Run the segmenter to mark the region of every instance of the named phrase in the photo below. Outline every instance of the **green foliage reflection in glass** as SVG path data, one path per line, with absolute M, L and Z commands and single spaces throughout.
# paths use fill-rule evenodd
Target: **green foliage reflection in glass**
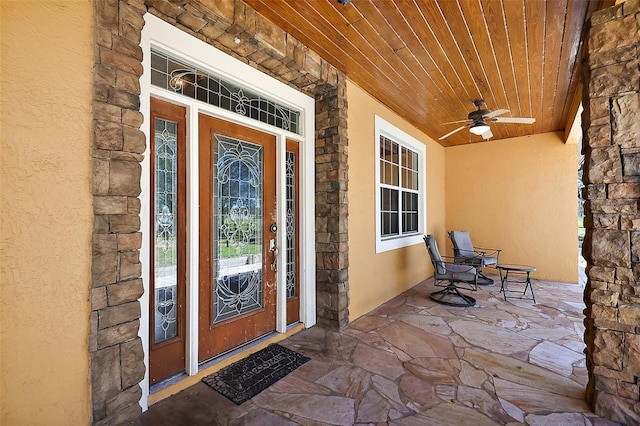
M 177 265 L 176 239 L 177 235 L 177 141 L 176 137 L 177 131 L 177 123 L 156 118 L 155 124 L 156 128 L 155 141 L 155 231 L 156 245 L 155 249 L 156 257 L 156 267 L 165 267 Z
M 176 244 L 178 231 L 177 226 L 177 123 L 157 118 L 155 122 L 154 159 L 154 234 L 155 238 L 154 257 L 154 287 L 155 309 L 154 314 L 155 334 L 155 343 L 159 343 L 177 336 L 177 285 L 178 281 Z
M 262 188 L 260 171 L 262 154 L 260 146 L 216 135 L 218 146 L 216 163 L 217 193 L 216 207 L 218 240 L 218 259 L 234 257 L 240 255 L 252 255 L 261 253 L 262 210 Z
M 263 308 L 262 267 L 262 205 L 263 201 L 262 170 L 262 146 L 215 134 L 215 147 L 214 160 L 215 164 L 214 183 L 215 192 L 214 233 L 215 273 L 214 322 L 221 322 L 258 309 Z

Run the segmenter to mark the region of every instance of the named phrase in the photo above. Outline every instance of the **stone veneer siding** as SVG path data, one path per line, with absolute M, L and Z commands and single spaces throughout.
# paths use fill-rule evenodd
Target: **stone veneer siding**
M 142 306 L 138 300 L 143 293 L 139 252 L 143 236 L 148 237 L 148 231 L 140 229 L 141 164 L 147 141 L 140 128 L 144 118 L 140 112 L 140 77 L 143 73 L 140 43 L 144 14 L 148 11 L 188 33 L 316 99 L 316 220 L 317 302 L 318 324 L 333 329 L 343 329 L 348 323 L 347 158 L 347 113 L 345 76 L 293 37 L 264 19 L 240 0 L 95 0 L 93 123 L 93 174 L 94 218 L 89 349 L 91 357 L 92 423 L 100 425 L 125 424 L 137 418 L 141 412 L 138 402 L 141 396 L 140 382 L 145 374 L 143 347 L 138 334 Z
M 586 235 L 583 252 L 588 264 L 587 270 L 588 280 L 585 292 L 585 327 L 586 357 L 589 380 L 587 388 L 587 400 L 596 414 L 624 424 L 640 425 L 640 202 L 640 0 L 629 0 L 618 5 L 595 13 L 591 18 L 587 41 L 583 122 L 585 163 L 584 174 L 585 187 Z

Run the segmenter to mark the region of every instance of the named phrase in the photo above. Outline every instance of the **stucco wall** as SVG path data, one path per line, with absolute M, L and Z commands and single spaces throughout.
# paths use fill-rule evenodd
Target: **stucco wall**
M 427 145 L 427 233 L 433 233 L 442 244 L 445 236 L 444 183 L 444 148 L 439 145 L 378 102 L 356 85 L 348 81 L 347 90 L 348 105 L 349 169 L 349 300 L 349 317 L 351 321 L 364 314 L 430 276 L 433 272 L 424 244 L 419 244 L 406 248 L 375 254 L 375 160 L 376 148 L 374 118 L 376 114 Z
M 92 47 L 92 2 L 86 0 L 47 2 L 1 1 L 1 56 L 0 87 L 1 98 L 0 209 L 0 263 L 1 267 L 0 330 L 0 425 L 54 424 L 88 424 L 90 420 L 88 357 L 90 258 L 92 219 L 92 199 L 90 195 Z
M 577 149 L 575 144 L 564 145 L 559 132 L 446 148 L 446 230 L 469 230 L 474 244 L 478 246 L 502 248 L 501 263 L 516 263 L 534 265 L 538 270 L 532 275 L 539 279 L 578 283 L 577 261 Z M 447 254 L 451 254 L 451 245 L 447 238 Z

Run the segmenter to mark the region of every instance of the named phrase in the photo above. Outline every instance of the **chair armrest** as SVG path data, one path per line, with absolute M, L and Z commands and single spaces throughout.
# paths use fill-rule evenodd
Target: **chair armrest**
M 457 257 L 447 256 L 441 256 L 444 262 L 445 266 L 448 271 L 457 272 L 471 272 L 475 274 L 476 270 L 477 271 L 475 263 L 464 262 L 460 262 Z
M 479 256 L 472 256 L 474 257 L 466 256 L 440 256 L 445 263 L 449 264 L 460 265 L 474 265 L 477 263 L 476 260 L 482 261 L 483 256 L 481 255 Z
M 481 254 L 487 257 L 495 257 L 499 256 L 500 252 L 502 251 L 501 249 L 487 248 L 478 247 L 474 247 L 474 248 L 478 254 Z
M 475 249 L 486 250 L 500 252 L 498 251 L 502 251 L 502 249 L 491 248 L 477 247 L 477 246 L 473 248 Z
M 482 265 L 485 255 L 483 252 L 474 252 L 474 256 L 470 256 L 458 255 L 454 256 L 454 263 L 463 264 L 469 264 L 473 265 L 478 266 Z
M 477 269 L 473 265 L 456 263 L 451 263 L 445 262 L 445 267 L 448 272 L 459 273 L 470 273 L 476 275 L 477 273 Z

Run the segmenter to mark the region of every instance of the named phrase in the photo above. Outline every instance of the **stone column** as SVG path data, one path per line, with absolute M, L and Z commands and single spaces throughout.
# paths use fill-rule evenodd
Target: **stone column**
M 317 319 L 320 326 L 336 330 L 344 329 L 349 324 L 348 249 L 348 203 L 347 199 L 348 183 L 348 157 L 346 77 L 339 72 L 336 88 L 316 96 L 316 257 Z
M 142 341 L 138 336 L 141 308 L 138 300 L 143 293 L 139 252 L 142 240 L 140 229 L 140 184 L 142 155 L 146 145 L 145 137 L 140 128 L 143 118 L 140 112 L 140 89 L 139 78 L 142 74 L 142 50 L 139 46 L 145 8 L 140 1 L 97 0 L 94 4 L 95 25 L 94 35 L 93 154 L 93 171 L 92 188 L 94 199 L 94 218 L 89 349 L 91 362 L 92 406 L 93 423 L 99 425 L 122 424 L 136 418 L 142 412 L 138 402 L 142 393 L 139 383 L 145 376 Z
M 585 165 L 584 173 L 585 187 L 586 236 L 583 252 L 588 264 L 587 270 L 588 280 L 585 292 L 585 327 L 586 357 L 589 376 L 586 398 L 596 414 L 624 424 L 640 424 L 640 180 L 640 0 L 629 0 L 618 5 L 595 13 L 591 18 L 587 41 L 583 122 Z

